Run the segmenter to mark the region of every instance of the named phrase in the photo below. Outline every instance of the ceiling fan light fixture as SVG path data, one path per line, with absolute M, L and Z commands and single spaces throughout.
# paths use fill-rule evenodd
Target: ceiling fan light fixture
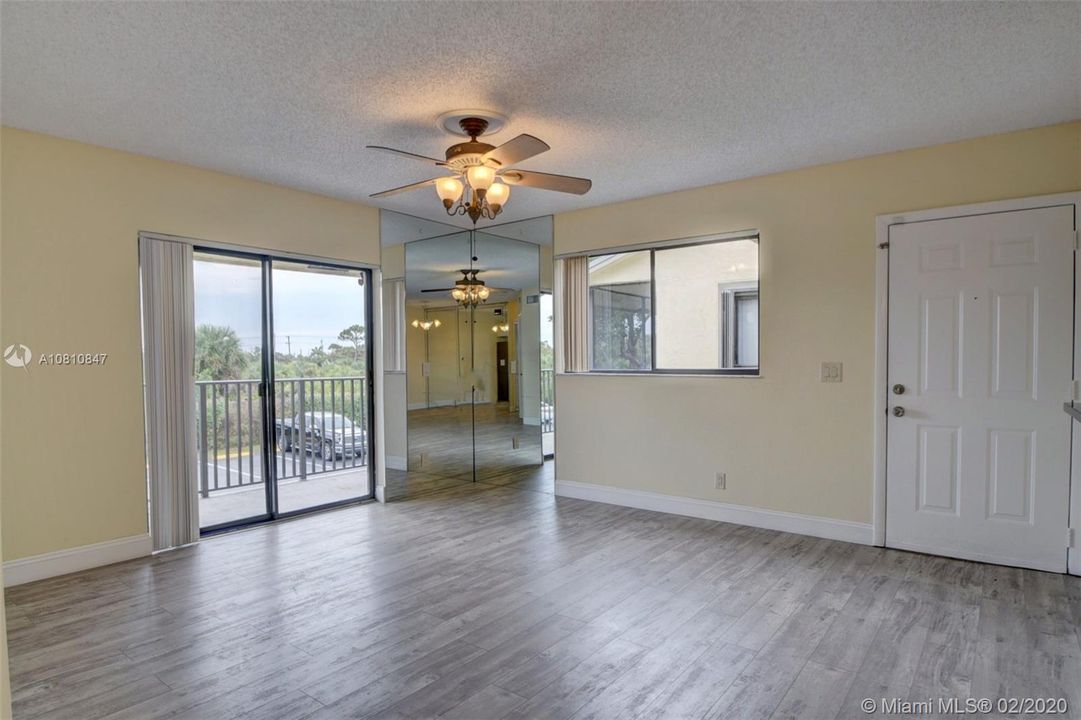
M 437 180 L 435 184 L 437 194 L 441 200 L 445 208 L 449 208 L 462 196 L 464 189 L 462 182 L 456 177 L 445 177 Z
M 479 192 L 486 191 L 493 185 L 496 175 L 496 171 L 492 168 L 485 165 L 473 165 L 468 168 L 466 172 L 466 177 L 469 184 L 472 189 Z
M 439 126 L 451 132 L 468 137 L 468 141 L 455 144 L 446 149 L 443 160 L 383 146 L 370 145 L 369 148 L 417 160 L 450 171 L 452 175 L 422 181 L 372 194 L 372 198 L 381 198 L 433 185 L 448 216 L 468 216 L 475 226 L 480 219 L 495 220 L 509 200 L 509 184 L 581 195 L 589 191 L 591 183 L 588 179 L 519 170 L 514 166 L 551 149 L 548 144 L 532 135 L 521 134 L 497 147 L 477 138 L 501 131 L 507 118 L 489 111 L 477 110 L 458 110 L 439 116 Z
M 488 189 L 486 193 L 485 198 L 494 211 L 498 214 L 510 195 L 510 186 L 500 182 L 494 182 Z

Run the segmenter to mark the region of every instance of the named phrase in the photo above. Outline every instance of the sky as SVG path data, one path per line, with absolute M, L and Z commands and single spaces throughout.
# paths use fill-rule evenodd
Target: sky
M 317 346 L 341 342 L 336 338 L 342 330 L 354 324 L 365 324 L 365 293 L 356 276 L 333 274 L 309 270 L 303 264 L 275 263 L 273 272 L 275 349 L 279 352 L 306 353 Z M 197 257 L 195 261 L 195 325 L 210 324 L 232 327 L 246 350 L 261 347 L 261 271 L 258 262 L 247 264 L 231 257 L 227 263 L 205 261 Z

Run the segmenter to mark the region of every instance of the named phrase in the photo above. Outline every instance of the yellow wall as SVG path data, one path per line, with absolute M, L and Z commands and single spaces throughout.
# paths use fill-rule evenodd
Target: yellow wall
M 557 478 L 862 522 L 871 520 L 875 267 L 875 219 L 876 215 L 1081 189 L 1081 121 L 1062 125 L 883 155 L 701 188 L 557 215 L 554 233 L 556 254 L 749 229 L 761 231 L 761 378 L 584 376 L 562 376 L 557 379 Z M 844 362 L 844 383 L 819 383 L 821 361 Z M 713 489 L 717 471 L 727 472 L 727 491 Z
M 0 301 L 5 344 L 24 343 L 37 354 L 48 352 L 108 352 L 105 366 L 77 368 L 33 367 L 28 372 L 3 365 L 5 395 L 2 410 L 3 551 L 9 560 L 145 533 L 147 521 L 141 373 L 137 233 L 144 230 L 254 247 L 379 264 L 379 212 L 374 208 L 190 167 L 3 127 L 0 163 L 3 258 Z

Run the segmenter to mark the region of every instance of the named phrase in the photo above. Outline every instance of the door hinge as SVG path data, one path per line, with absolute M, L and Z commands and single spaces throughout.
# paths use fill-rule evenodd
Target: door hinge
M 1070 392 L 1070 396 L 1071 402 L 1081 402 L 1081 381 L 1077 380 L 1073 380 L 1071 383 Z
M 1073 234 L 1074 246 L 1074 250 L 1081 250 L 1081 230 L 1075 230 Z
M 1066 547 L 1068 548 L 1072 548 L 1074 543 L 1074 528 L 1067 528 Z

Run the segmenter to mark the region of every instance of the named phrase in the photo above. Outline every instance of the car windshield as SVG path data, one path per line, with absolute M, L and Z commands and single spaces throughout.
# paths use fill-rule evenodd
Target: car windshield
M 353 422 L 341 414 L 312 415 L 312 421 L 316 424 L 327 429 L 332 429 L 348 430 L 353 427 Z

